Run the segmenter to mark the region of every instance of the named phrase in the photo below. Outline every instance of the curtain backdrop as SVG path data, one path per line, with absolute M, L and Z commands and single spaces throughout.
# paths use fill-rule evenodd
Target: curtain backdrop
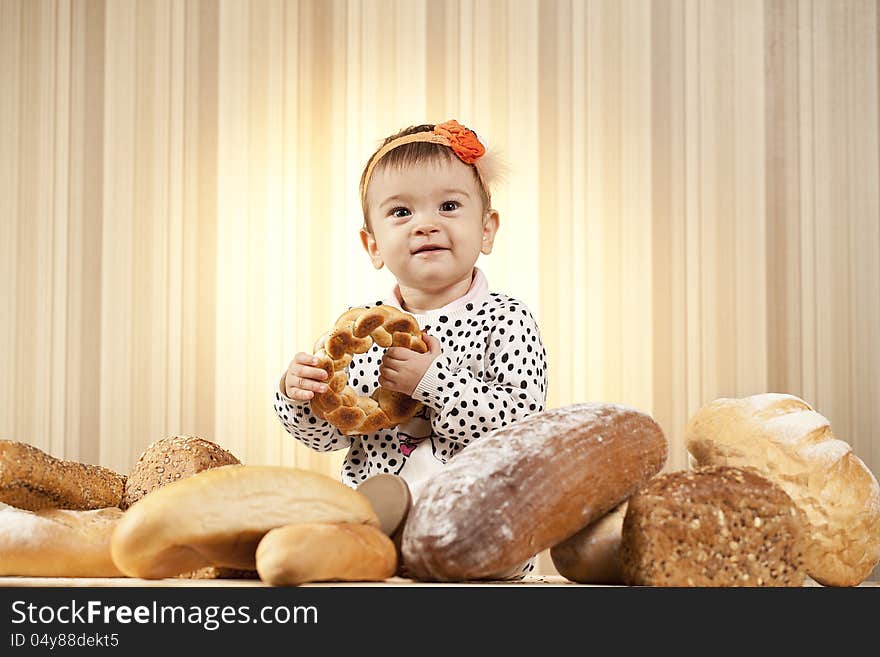
M 0 438 L 26 441 L 54 454 L 127 472 L 145 446 L 163 436 L 187 432 L 216 441 L 247 463 L 291 464 L 337 476 L 342 454 L 313 453 L 284 433 L 272 410 L 273 391 L 295 351 L 308 349 L 347 305 L 380 299 L 393 283 L 389 273 L 373 271 L 356 235 L 361 223 L 357 186 L 364 162 L 383 137 L 407 125 L 457 118 L 502 152 L 511 172 L 493 198 L 502 220 L 494 254 L 479 261 L 493 288 L 522 299 L 536 315 L 549 356 L 549 407 L 589 400 L 629 404 L 654 415 L 672 446 L 667 470 L 687 467 L 682 428 L 698 406 L 715 398 L 771 391 L 798 394 L 820 411 L 877 475 L 880 468 L 880 168 L 878 164 L 878 7 L 876 1 L 557 1 L 520 0 L 278 1 L 0 0 Z

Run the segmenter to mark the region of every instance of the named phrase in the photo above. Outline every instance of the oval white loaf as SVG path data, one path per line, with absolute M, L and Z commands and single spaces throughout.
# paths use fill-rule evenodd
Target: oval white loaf
M 317 473 L 288 467 L 229 465 L 203 471 L 152 491 L 127 510 L 113 533 L 111 548 L 113 560 L 121 571 L 130 576 L 150 579 L 168 577 L 207 566 L 225 567 L 246 570 L 256 570 L 255 554 L 258 543 L 269 530 L 289 524 L 305 522 L 345 522 L 378 526 L 378 519 L 367 498 L 338 481 Z
M 0 576 L 59 577 L 119 577 L 123 575 L 111 560 L 110 543 L 113 530 L 123 512 L 117 507 L 88 510 L 45 509 L 33 512 L 0 503 Z
M 272 529 L 260 542 L 256 552 L 256 562 L 258 573 L 263 581 L 274 586 L 293 586 L 308 582 L 325 581 L 381 581 L 393 575 L 397 565 L 396 549 L 391 539 L 378 529 L 370 525 L 343 523 L 300 523 Z
M 536 413 L 494 432 L 463 449 L 446 466 L 426 482 L 404 528 L 402 547 L 404 565 L 408 573 L 419 579 L 450 581 L 493 578 L 570 536 L 617 505 L 660 470 L 666 461 L 667 445 L 662 430 L 651 417 L 634 409 L 610 404 L 583 403 Z
M 880 558 L 880 486 L 870 470 L 853 452 L 849 444 L 834 437 L 828 420 L 801 399 L 791 395 L 768 393 L 739 399 L 721 398 L 706 404 L 689 420 L 685 434 L 687 448 L 697 465 L 753 466 L 781 487 L 805 513 L 811 527 L 811 538 L 805 561 L 808 576 L 825 585 L 855 586 L 868 577 Z

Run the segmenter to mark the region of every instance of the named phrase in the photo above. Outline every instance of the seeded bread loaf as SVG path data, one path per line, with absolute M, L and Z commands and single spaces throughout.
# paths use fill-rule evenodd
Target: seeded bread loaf
M 99 509 L 121 505 L 126 477 L 104 467 L 59 459 L 29 444 L 0 439 L 0 502 L 19 508 L 29 510 L 56 508 L 79 510 Z
M 397 564 L 396 549 L 391 539 L 377 528 L 369 525 L 345 523 L 300 523 L 273 529 L 260 541 L 256 553 L 256 566 L 261 579 L 272 586 L 293 586 L 308 582 L 321 581 L 381 581 L 394 575 Z
M 806 544 L 806 518 L 783 490 L 751 468 L 707 467 L 659 475 L 629 499 L 621 534 L 620 559 L 625 582 L 632 585 L 725 587 L 732 586 L 801 586 L 804 581 L 803 557 Z
M 123 575 L 115 566 L 110 555 L 110 541 L 113 529 L 123 513 L 118 507 L 87 510 L 46 509 L 33 512 L 0 503 L 0 576 L 55 577 L 119 577 Z
M 496 431 L 466 447 L 425 484 L 404 528 L 402 548 L 405 570 L 418 579 L 449 581 L 493 578 L 563 540 L 611 510 L 661 469 L 667 457 L 667 445 L 662 430 L 650 416 L 622 405 L 583 403 L 536 413 Z
M 740 399 L 718 399 L 704 406 L 690 419 L 685 432 L 686 446 L 697 465 L 753 466 L 781 487 L 806 514 L 810 524 L 810 542 L 806 556 L 807 575 L 824 585 L 853 586 L 867 578 L 880 559 L 880 487 L 872 472 L 852 451 L 850 445 L 834 436 L 828 420 L 799 398 L 784 394 L 762 394 Z
M 128 474 L 122 506 L 124 510 L 150 492 L 164 485 L 211 468 L 240 463 L 239 459 L 215 443 L 196 436 L 180 435 L 160 439 L 146 448 Z
M 144 497 L 126 511 L 113 533 L 111 551 L 114 562 L 121 571 L 132 577 L 163 578 L 209 566 L 248 570 L 256 570 L 255 554 L 258 543 L 269 530 L 286 525 L 304 522 L 346 522 L 379 526 L 379 521 L 368 500 L 356 491 L 329 477 L 305 470 L 275 466 L 228 465 L 206 470 L 161 487 Z

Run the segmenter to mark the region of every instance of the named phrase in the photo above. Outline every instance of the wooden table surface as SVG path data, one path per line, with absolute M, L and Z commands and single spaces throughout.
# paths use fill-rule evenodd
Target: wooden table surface
M 264 587 L 269 586 L 258 579 L 199 579 L 171 578 L 155 580 L 132 578 L 53 578 L 31 577 L 0 577 L 0 587 Z M 533 585 L 554 586 L 577 585 L 561 577 L 533 577 L 522 581 L 506 582 L 476 582 L 443 584 L 439 583 L 427 583 L 396 577 L 380 582 L 318 582 L 305 584 L 302 586 L 329 587 L 387 586 L 391 587 L 408 586 L 516 586 Z
M 0 577 L 0 587 L 264 587 L 268 585 L 257 579 L 188 579 L 176 578 L 153 580 L 130 578 L 50 578 L 28 577 Z M 518 581 L 467 582 L 463 583 L 428 583 L 395 577 L 381 582 L 326 582 L 303 584 L 312 587 L 357 587 L 366 586 L 399 587 L 403 586 L 436 587 L 535 586 L 575 586 L 600 586 L 573 583 L 560 576 L 537 576 Z M 880 587 L 880 582 L 863 582 L 860 587 Z M 809 578 L 804 586 L 811 587 L 821 586 Z

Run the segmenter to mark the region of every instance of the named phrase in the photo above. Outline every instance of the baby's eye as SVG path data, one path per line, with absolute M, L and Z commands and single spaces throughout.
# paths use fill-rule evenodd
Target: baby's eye
M 452 212 L 456 210 L 461 205 L 456 201 L 445 201 L 441 206 L 441 211 Z
M 409 212 L 408 208 L 402 207 L 398 207 L 391 210 L 390 215 L 399 218 L 408 216 Z

